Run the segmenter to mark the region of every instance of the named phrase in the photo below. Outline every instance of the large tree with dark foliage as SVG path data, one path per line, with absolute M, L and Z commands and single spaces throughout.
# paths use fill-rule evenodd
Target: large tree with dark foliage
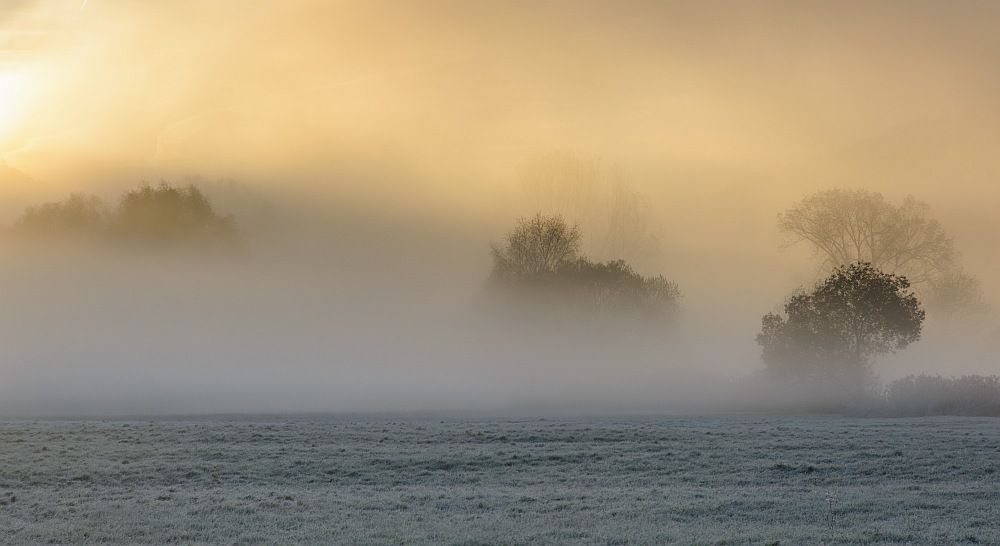
M 801 292 L 791 297 L 784 307 L 786 317 L 770 312 L 762 318 L 762 330 L 756 339 L 763 351 L 762 357 L 769 373 L 775 376 L 827 383 L 855 392 L 871 387 L 876 383 L 872 367 L 875 357 L 902 349 L 919 339 L 925 314 L 905 277 L 879 271 L 870 263 L 862 262 L 836 268 L 833 273 L 809 293 Z

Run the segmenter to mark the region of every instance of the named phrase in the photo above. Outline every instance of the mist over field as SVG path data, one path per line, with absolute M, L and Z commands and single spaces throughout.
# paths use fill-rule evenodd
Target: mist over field
M 997 23 L 1000 7 L 992 2 L 799 3 L 629 2 L 196 2 L 27 0 L 0 6 L 0 267 L 0 415 L 32 415 L 452 410 L 728 408 L 739 380 L 761 370 L 760 318 L 823 277 L 807 244 L 791 242 L 778 228 L 778 216 L 807 196 L 831 189 L 867 189 L 899 204 L 909 195 L 925 203 L 995 312 L 953 329 L 940 326 L 930 314 L 920 342 L 876 361 L 875 371 L 886 381 L 912 374 L 999 374 L 1000 242 L 1000 126 Z M 656 336 L 540 328 L 500 319 L 483 291 L 492 268 L 490 243 L 503 241 L 518 219 L 543 211 L 531 178 L 556 157 L 577 158 L 601 175 L 591 202 L 602 206 L 620 194 L 645 205 L 647 245 L 633 256 L 603 255 L 594 241 L 614 221 L 577 208 L 585 255 L 599 261 L 627 258 L 637 273 L 677 283 L 682 311 L 676 328 Z M 219 216 L 231 215 L 242 236 L 237 252 L 185 251 L 12 236 L 27 208 L 91 193 L 113 210 L 125 191 L 161 182 L 199 187 Z

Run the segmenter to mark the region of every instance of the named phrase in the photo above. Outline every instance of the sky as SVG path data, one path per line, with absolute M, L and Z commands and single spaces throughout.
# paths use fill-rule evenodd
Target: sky
M 287 379 L 259 409 L 297 409 L 294 394 L 324 360 L 321 386 L 350 376 L 344 391 L 381 393 L 403 409 L 448 395 L 459 406 L 488 392 L 499 405 L 525 389 L 513 373 L 482 364 L 454 371 L 481 347 L 468 343 L 450 357 L 428 351 L 413 368 L 431 369 L 423 383 L 398 370 L 408 358 L 385 348 L 386 374 L 358 370 L 351 359 L 377 351 L 367 342 L 341 354 L 328 336 L 349 309 L 382 309 L 371 314 L 433 316 L 434 333 L 375 317 L 369 327 L 408 348 L 438 335 L 446 346 L 462 303 L 473 298 L 489 268 L 488 245 L 526 211 L 517 169 L 534 156 L 559 151 L 588 155 L 621 169 L 636 190 L 648 196 L 662 231 L 659 254 L 644 273 L 662 273 L 682 288 L 689 347 L 671 357 L 671 366 L 742 374 L 760 365 L 753 339 L 763 313 L 776 309 L 794 288 L 815 280 L 815 264 L 802 247 L 783 248 L 776 215 L 807 195 L 832 188 L 867 188 L 899 203 L 907 194 L 921 199 L 956 242 L 964 267 L 982 281 L 985 296 L 1000 307 L 1000 103 L 1000 6 L 995 2 L 595 1 L 288 1 L 16 0 L 0 5 L 0 225 L 8 225 L 29 205 L 59 199 L 77 190 L 109 200 L 143 180 L 228 179 L 272 200 L 282 217 L 283 234 L 252 233 L 284 242 L 259 251 L 268 268 L 225 273 L 236 280 L 215 289 L 230 296 L 201 311 L 193 327 L 179 308 L 166 313 L 156 298 L 134 312 L 170 316 L 188 334 L 214 326 L 229 334 L 195 344 L 192 370 L 175 374 L 179 351 L 153 333 L 175 327 L 150 317 L 145 327 L 125 322 L 84 295 L 54 290 L 27 264 L 7 265 L 9 309 L 39 314 L 36 328 L 9 317 L 8 364 L 38 388 L 33 400 L 64 400 L 73 389 L 65 368 L 87 377 L 127 377 L 139 400 L 157 382 L 164 400 L 199 399 L 189 406 L 164 403 L 163 408 L 248 409 L 240 394 L 252 391 L 266 399 L 275 363 L 252 353 L 238 357 L 225 349 L 258 328 L 274 332 L 270 350 L 296 354 Z M 895 355 L 884 371 L 890 376 L 914 371 L 981 372 L 994 354 L 990 345 L 964 367 L 915 366 Z M 231 375 L 241 357 L 250 370 L 227 403 L 204 403 Z M 201 283 L 165 266 L 154 277 L 178 295 Z M 127 342 L 93 341 L 118 330 L 163 345 L 150 356 Z M 50 265 L 66 286 L 77 286 L 90 265 Z M 107 386 L 75 395 L 87 409 L 102 410 Z M 49 374 L 29 371 L 44 360 L 67 386 L 46 391 Z M 100 301 L 128 298 L 126 288 L 90 271 L 108 285 Z M 74 344 L 75 312 L 96 331 Z M 313 386 L 315 394 L 301 409 L 324 409 L 324 388 Z M 248 308 L 235 304 L 251 289 L 267 296 Z M 242 329 L 229 320 L 236 315 L 269 317 Z M 482 386 L 499 378 L 509 382 L 508 397 Z M 286 312 L 288 333 L 270 320 Z M 94 362 L 69 362 L 84 348 Z M 589 392 L 611 372 L 597 369 Z M 54 300 L 39 307 L 25 293 Z M 536 383 L 559 391 L 557 378 Z M 65 339 L 63 353 L 45 340 Z M 310 308 L 321 300 L 340 310 Z

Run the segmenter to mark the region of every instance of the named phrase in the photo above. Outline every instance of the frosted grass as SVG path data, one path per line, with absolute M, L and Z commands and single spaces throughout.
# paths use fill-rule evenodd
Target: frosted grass
M 599 544 L 1000 544 L 1000 421 L 983 418 L 862 419 L 736 415 L 499 420 L 381 417 L 156 421 L 0 422 L 0 543 L 154 543 Z

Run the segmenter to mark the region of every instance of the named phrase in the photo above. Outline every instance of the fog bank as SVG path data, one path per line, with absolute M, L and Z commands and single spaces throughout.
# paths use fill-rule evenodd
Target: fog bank
M 0 227 L 9 228 L 28 207 L 63 199 L 73 191 L 96 195 L 110 205 L 142 181 L 194 182 L 245 231 L 246 251 L 235 260 L 74 246 L 64 248 L 5 242 L 0 252 L 0 415 L 26 414 L 420 410 L 531 407 L 673 407 L 725 398 L 726 382 L 762 368 L 755 340 L 762 314 L 778 309 L 792 291 L 817 281 L 816 263 L 805 245 L 786 247 L 776 216 L 807 195 L 830 188 L 868 188 L 897 203 L 909 194 L 923 201 L 954 241 L 965 269 L 981 280 L 984 298 L 1000 309 L 1000 183 L 997 55 L 999 6 L 993 2 L 757 2 L 450 2 L 199 2 L 26 0 L 0 6 Z M 490 322 L 479 296 L 490 265 L 489 247 L 521 216 L 535 213 L 520 172 L 534 157 L 555 153 L 581 154 L 615 170 L 634 192 L 648 200 L 659 247 L 641 273 L 663 275 L 680 286 L 684 316 L 679 330 L 656 340 L 520 337 Z M 996 315 L 971 331 L 945 337 L 928 326 L 923 341 L 875 364 L 886 381 L 912 373 L 999 373 Z

